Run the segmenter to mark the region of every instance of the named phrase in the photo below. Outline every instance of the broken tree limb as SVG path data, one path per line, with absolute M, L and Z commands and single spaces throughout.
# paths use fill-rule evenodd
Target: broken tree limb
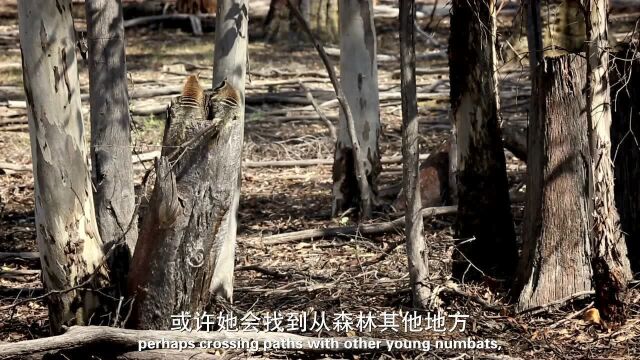
M 313 229 L 268 236 L 249 237 L 241 241 L 249 246 L 268 246 L 284 244 L 326 237 L 343 236 L 347 236 L 356 234 L 367 235 L 371 235 L 383 233 L 402 228 L 405 224 L 405 216 L 388 222 L 366 224 L 355 226 L 347 226 L 319 229 Z M 425 208 L 420 211 L 423 218 L 439 215 L 449 215 L 457 212 L 457 206 L 445 206 L 441 207 L 435 207 Z
M 308 100 L 311 104 L 318 115 L 321 119 L 327 126 L 329 130 L 332 140 L 336 142 L 337 136 L 336 129 L 332 122 L 328 119 L 322 110 L 320 109 L 311 92 L 300 80 L 299 85 L 305 92 Z
M 357 338 L 346 337 L 319 338 L 281 332 L 264 332 L 214 331 L 210 332 L 196 331 L 187 332 L 148 330 L 133 330 L 110 327 L 92 326 L 72 326 L 68 331 L 61 335 L 0 345 L 0 360 L 23 359 L 34 355 L 60 351 L 76 351 L 80 350 L 88 352 L 99 349 L 103 350 L 107 348 L 113 353 L 120 353 L 139 349 L 139 343 L 157 339 L 163 339 L 170 341 L 192 342 L 196 344 L 218 341 L 237 342 L 256 342 L 260 349 L 265 349 L 265 343 L 284 342 L 290 341 L 301 344 L 301 348 L 292 349 L 297 351 L 328 352 L 342 352 L 347 351 L 351 353 L 358 351 L 347 345 Z M 379 341 L 376 351 L 387 351 L 386 342 L 380 339 L 362 337 L 358 339 L 368 342 L 373 341 Z M 312 344 L 325 339 L 335 340 L 334 346 L 320 349 Z M 362 349 L 359 351 L 371 351 L 371 349 Z M 203 348 L 204 351 L 216 349 Z
M 299 160 L 284 160 L 262 161 L 243 161 L 242 165 L 250 168 L 273 167 L 302 167 L 322 165 L 329 165 L 333 164 L 333 159 L 303 159 Z M 132 155 L 132 163 L 134 164 L 151 161 L 160 156 L 160 151 L 152 151 L 147 153 L 135 154 Z M 0 162 L 0 170 L 6 170 L 28 172 L 32 171 L 32 164 L 16 164 Z M 392 156 L 390 157 L 381 157 L 381 164 L 394 164 L 402 161 L 402 156 Z M 429 156 L 429 154 L 420 154 L 420 160 L 426 160 Z M 0 261 L 2 258 L 0 255 Z
M 8 259 L 13 259 L 34 260 L 38 260 L 40 255 L 39 256 L 39 252 L 0 252 L 0 261 L 2 261 Z M 30 165 L 29 168 L 30 170 Z

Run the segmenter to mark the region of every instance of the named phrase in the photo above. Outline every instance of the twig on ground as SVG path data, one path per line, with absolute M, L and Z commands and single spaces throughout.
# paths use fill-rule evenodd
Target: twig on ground
M 405 217 L 401 217 L 392 221 L 380 223 L 366 224 L 355 226 L 346 226 L 321 229 L 313 229 L 261 237 L 262 236 L 240 239 L 240 242 L 246 244 L 247 246 L 260 248 L 264 246 L 270 246 L 290 243 L 327 237 L 346 236 L 357 234 L 366 235 L 370 235 L 383 233 L 397 229 L 401 229 L 405 223 Z M 442 207 L 432 207 L 421 209 L 422 218 L 440 215 L 449 215 L 457 212 L 457 206 L 444 206 Z

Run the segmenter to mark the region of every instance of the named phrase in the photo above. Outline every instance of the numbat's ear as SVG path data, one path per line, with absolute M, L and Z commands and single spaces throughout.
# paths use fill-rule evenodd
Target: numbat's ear
M 204 103 L 204 91 L 200 84 L 198 79 L 198 75 L 191 75 L 187 77 L 184 85 L 180 100 L 180 105 L 188 105 L 193 106 L 202 107 Z

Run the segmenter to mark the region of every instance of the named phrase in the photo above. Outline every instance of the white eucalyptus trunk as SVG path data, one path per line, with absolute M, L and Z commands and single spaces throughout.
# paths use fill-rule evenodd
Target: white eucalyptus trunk
M 90 175 L 85 144 L 75 50 L 75 38 L 70 0 L 49 1 L 29 0 L 20 0 L 18 4 L 20 41 L 22 53 L 24 85 L 27 100 L 35 192 L 35 210 L 38 247 L 41 255 L 42 279 L 46 291 L 63 290 L 82 284 L 84 288 L 96 288 L 108 283 L 107 274 L 101 266 L 104 256 L 101 239 L 96 224 Z M 48 298 L 50 325 L 54 333 L 61 332 L 63 325 L 88 324 L 100 302 L 97 292 L 83 290 L 76 290 L 52 295 Z
M 369 199 L 375 199 L 377 178 L 381 167 L 378 141 L 380 130 L 378 80 L 376 54 L 376 40 L 372 2 L 368 0 L 340 0 L 340 51 L 340 82 L 352 113 L 357 137 L 360 145 L 364 170 L 369 184 Z M 336 144 L 333 172 L 333 196 L 332 211 L 334 215 L 350 207 L 356 207 L 361 200 L 354 162 L 353 148 L 346 115 L 340 110 L 338 138 Z

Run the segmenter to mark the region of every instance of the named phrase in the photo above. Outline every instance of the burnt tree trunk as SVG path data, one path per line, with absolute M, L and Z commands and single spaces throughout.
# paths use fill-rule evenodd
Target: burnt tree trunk
M 616 206 L 620 213 L 622 230 L 626 235 L 628 250 L 632 268 L 634 273 L 640 273 L 640 181 L 640 165 L 640 146 L 637 141 L 640 133 L 640 72 L 640 59 L 637 58 L 635 45 L 627 44 L 617 52 L 610 72 L 612 108 L 612 124 L 611 131 L 614 167 L 615 191 Z
M 340 23 L 341 31 L 340 48 L 341 52 L 340 63 L 340 82 L 351 110 L 358 140 L 363 158 L 363 166 L 369 186 L 370 194 L 364 198 L 374 201 L 377 193 L 377 177 L 381 168 L 378 142 L 380 130 L 380 123 L 376 50 L 376 41 L 372 3 L 368 0 L 340 0 Z M 352 142 L 346 117 L 344 111 L 340 111 L 339 128 L 333 167 L 333 199 L 332 210 L 333 216 L 351 207 L 357 207 L 361 199 L 359 192 L 359 188 L 354 161 Z
M 408 264 L 413 301 L 416 306 L 423 308 L 428 307 L 431 292 L 428 286 L 429 269 L 428 258 L 428 248 L 423 233 L 423 220 L 421 214 L 421 203 L 419 173 L 419 125 L 417 107 L 415 66 L 415 0 L 400 0 L 400 44 L 402 115 L 403 120 L 402 133 L 403 173 L 403 190 L 406 195 L 405 230 Z
M 617 324 L 623 323 L 627 318 L 626 309 L 627 283 L 631 278 L 631 273 L 624 236 L 619 227 L 619 216 L 615 205 L 613 163 L 611 159 L 611 145 L 610 130 L 612 117 L 610 104 L 608 36 L 607 16 L 608 0 L 584 0 L 583 4 L 587 12 L 586 22 L 588 45 L 587 55 L 588 61 L 588 89 L 587 94 L 591 155 L 593 159 L 593 221 L 592 232 L 593 254 L 593 281 L 596 294 L 596 305 L 605 320 Z
M 456 130 L 457 154 L 457 193 L 459 210 L 456 228 L 458 237 L 462 240 L 457 247 L 461 254 L 454 265 L 454 274 L 461 279 L 463 274 L 472 278 L 484 275 L 508 278 L 512 276 L 517 259 L 514 227 L 510 207 L 505 160 L 499 124 L 495 43 L 496 38 L 495 1 L 475 0 L 453 0 L 451 14 L 451 33 L 449 41 L 449 56 L 451 91 L 452 121 Z
M 97 0 L 85 0 L 87 24 L 89 76 L 90 84 L 91 155 L 93 178 L 95 190 L 94 199 L 99 232 L 107 250 L 118 243 L 109 261 L 114 282 L 122 292 L 126 287 L 126 276 L 137 238 L 137 217 L 134 213 L 135 201 L 131 155 L 131 139 L 129 107 L 126 78 L 125 43 L 121 1 Z
M 167 329 L 171 323 L 171 315 L 186 311 L 192 314 L 205 311 L 213 299 L 210 287 L 214 277 L 219 275 L 218 258 L 225 249 L 220 234 L 224 231 L 235 196 L 234 192 L 227 189 L 238 180 L 230 177 L 236 165 L 215 150 L 236 139 L 231 136 L 239 120 L 239 93 L 225 82 L 212 93 L 204 93 L 195 76 L 190 76 L 186 83 L 182 95 L 173 101 L 168 113 L 161 158 L 156 162 L 156 181 L 135 252 L 129 276 L 129 292 L 135 296 L 130 326 L 143 329 Z M 233 267 L 233 251 L 221 255 L 229 257 Z M 228 176 L 226 183 L 217 183 L 221 176 Z
M 103 245 L 96 225 L 90 175 L 87 161 L 75 51 L 76 40 L 71 13 L 71 0 L 55 1 L 20 0 L 18 4 L 20 40 L 22 55 L 24 85 L 27 101 L 35 193 L 35 208 L 38 249 L 41 255 L 42 279 L 46 291 L 65 290 L 82 285 L 82 289 L 53 294 L 47 298 L 51 330 L 55 333 L 61 332 L 63 326 L 88 323 L 100 305 L 99 294 L 91 290 L 108 285 L 108 275 L 103 265 L 104 261 Z
M 324 42 L 338 43 L 339 39 L 339 29 L 338 0 L 297 0 L 295 3 L 314 34 Z M 284 41 L 300 41 L 304 40 L 304 35 L 300 30 L 297 22 L 294 18 L 287 6 L 287 0 L 271 0 L 270 8 L 265 21 L 264 30 L 266 40 L 271 42 Z
M 523 249 L 516 286 L 520 291 L 517 308 L 521 310 L 543 305 L 591 289 L 589 198 L 590 155 L 586 124 L 586 99 L 582 93 L 586 83 L 586 61 L 579 55 L 565 55 L 560 57 L 548 58 L 536 66 L 533 81 L 528 137 L 528 176 Z

